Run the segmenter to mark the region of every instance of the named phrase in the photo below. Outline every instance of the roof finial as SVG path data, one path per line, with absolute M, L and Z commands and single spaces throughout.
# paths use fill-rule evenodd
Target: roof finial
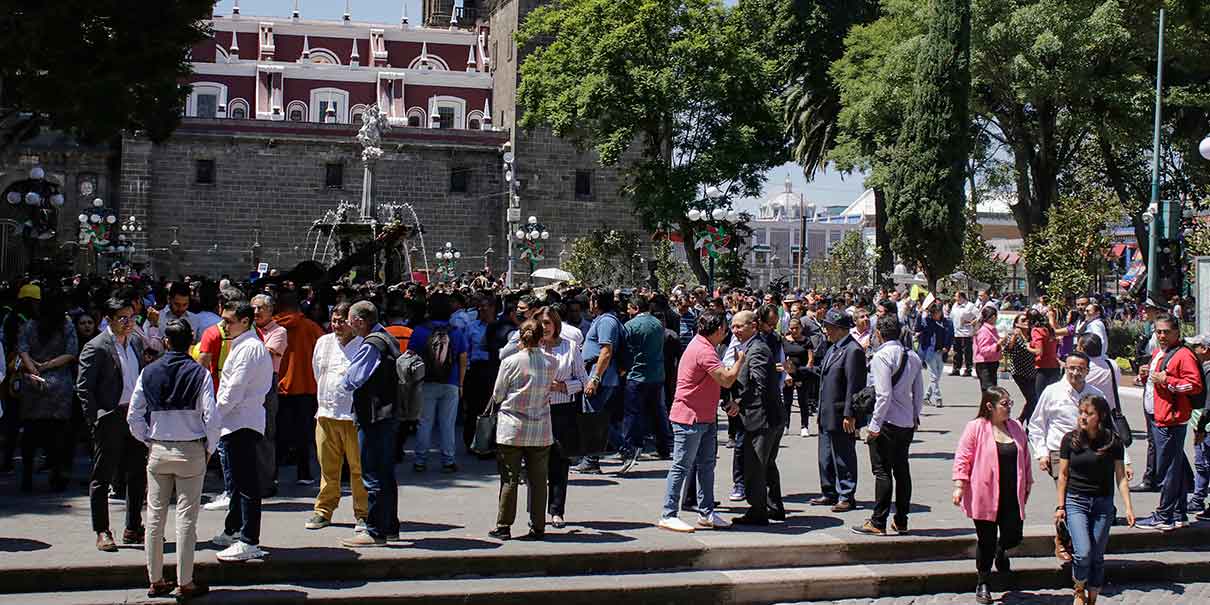
M 489 103 L 489 99 L 485 99 L 485 102 L 483 110 L 483 118 L 481 122 L 483 130 L 491 130 L 492 116 Z
M 309 39 L 308 35 L 304 34 L 304 44 L 299 62 L 304 62 L 309 61 L 310 57 Z
M 790 174 L 787 172 L 784 183 L 785 190 L 786 194 L 792 192 L 792 184 Z
M 300 16 L 300 0 L 294 0 L 294 6 L 291 18 L 295 21 L 299 20 Z
M 478 68 L 477 63 L 475 57 L 475 47 L 472 43 L 469 48 L 468 58 L 466 68 L 466 72 L 475 72 Z
M 405 1 L 401 2 L 402 6 L 401 26 L 406 29 L 409 24 L 407 5 L 407 0 L 403 0 Z
M 237 19 L 240 14 L 239 0 L 234 0 L 232 11 L 232 17 Z
M 343 21 L 347 24 L 351 19 L 351 15 L 350 6 L 351 0 L 346 0 L 345 4 L 345 8 L 343 16 Z
M 352 41 L 352 49 L 350 57 L 350 65 L 355 66 L 359 65 L 358 41 L 355 36 Z
M 232 33 L 232 40 L 229 49 L 228 62 L 234 62 L 239 60 L 239 49 L 237 36 L 237 32 L 233 30 Z

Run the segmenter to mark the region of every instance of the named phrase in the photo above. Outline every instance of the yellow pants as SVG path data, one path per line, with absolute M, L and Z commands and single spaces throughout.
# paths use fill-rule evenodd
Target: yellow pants
M 347 461 L 350 471 L 350 481 L 355 519 L 365 519 L 368 513 L 368 503 L 367 494 L 362 478 L 360 452 L 355 424 L 352 420 L 339 420 L 321 417 L 316 420 L 316 448 L 321 470 L 320 489 L 315 505 L 315 512 L 330 520 L 339 503 L 341 492 L 341 477 L 342 465 Z

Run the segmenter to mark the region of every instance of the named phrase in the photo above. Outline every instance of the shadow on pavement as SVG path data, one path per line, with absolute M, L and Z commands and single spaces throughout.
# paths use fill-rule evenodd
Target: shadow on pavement
M 314 502 L 284 501 L 279 500 L 275 501 L 262 501 L 262 510 L 267 511 L 290 512 L 309 512 L 313 511 L 315 507 Z
M 6 538 L 0 537 L 0 552 L 29 552 L 49 549 L 51 545 L 42 541 L 20 538 Z
M 225 602 L 238 603 L 273 602 L 293 602 L 302 603 L 307 600 L 307 592 L 300 590 L 292 590 L 244 588 L 215 588 L 210 591 L 209 599 L 220 599 Z
M 922 529 L 909 529 L 908 536 L 937 537 L 957 537 L 976 534 L 974 528 L 944 528 Z
M 423 550 L 444 551 L 475 550 L 482 550 L 499 548 L 502 544 L 498 542 L 467 538 L 422 538 L 406 544 L 392 544 L 389 548 L 414 548 Z
M 653 527 L 651 523 L 628 522 L 616 521 L 584 521 L 586 522 L 572 523 L 568 525 L 604 532 L 613 531 L 626 531 L 643 529 Z
M 733 526 L 731 530 L 749 533 L 756 533 L 798 535 L 813 531 L 822 530 L 840 526 L 844 524 L 844 520 L 836 517 L 829 517 L 801 515 L 789 516 L 784 522 L 773 522 L 767 526 Z
M 634 541 L 636 538 L 612 532 L 590 533 L 583 533 L 577 530 L 572 530 L 565 533 L 552 533 L 548 531 L 545 535 L 544 541 L 554 543 L 582 543 L 595 544 L 608 543 L 618 543 Z
M 448 531 L 462 528 L 464 526 L 441 523 L 432 523 L 417 521 L 408 521 L 400 520 L 400 532 L 433 532 Z
M 953 459 L 954 455 L 952 452 L 930 452 L 926 453 L 909 453 L 909 459 L 926 459 L 949 460 Z
M 605 486 L 616 485 L 617 481 L 606 479 L 568 479 L 568 486 L 597 487 L 601 487 Z

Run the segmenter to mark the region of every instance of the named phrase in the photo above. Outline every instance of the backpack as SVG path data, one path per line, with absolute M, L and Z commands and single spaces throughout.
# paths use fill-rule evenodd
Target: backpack
M 425 377 L 425 365 L 420 356 L 413 351 L 404 351 L 395 361 L 396 372 L 398 383 L 398 398 L 402 412 L 402 421 L 414 421 L 419 419 L 422 399 L 420 392 L 420 386 Z
M 855 417 L 869 417 L 872 413 L 874 409 L 876 398 L 875 388 L 872 384 L 865 387 L 853 396 L 851 404 L 851 408 Z M 898 383 L 904 373 L 907 366 L 907 362 L 910 351 L 904 347 L 899 365 L 892 377 L 892 391 Z
M 1196 410 L 1205 408 L 1207 399 L 1205 380 L 1205 372 L 1202 371 L 1201 365 L 1197 360 L 1196 354 L 1183 343 L 1167 354 L 1162 359 L 1159 371 L 1164 372 L 1171 360 L 1180 349 L 1188 349 L 1193 356 L 1199 372 L 1203 379 L 1203 387 L 1200 393 L 1186 395 L 1189 401 L 1192 409 Z
M 452 373 L 453 363 L 453 355 L 449 324 L 437 326 L 429 323 L 431 331 L 425 344 L 422 348 L 422 357 L 425 367 L 423 381 L 433 383 L 447 383 Z

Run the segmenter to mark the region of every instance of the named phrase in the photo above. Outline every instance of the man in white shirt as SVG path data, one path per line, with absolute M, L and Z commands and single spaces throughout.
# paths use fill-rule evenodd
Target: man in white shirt
M 1084 311 L 1085 322 L 1082 328 L 1078 333 L 1083 334 L 1094 334 L 1098 336 L 1103 347 L 1107 347 L 1108 339 L 1107 330 L 1102 315 L 1102 308 L 1098 303 L 1090 302 L 1084 307 Z
M 165 330 L 169 322 L 175 320 L 185 320 L 192 330 L 192 344 L 199 343 L 201 332 L 199 327 L 202 323 L 196 314 L 188 310 L 191 299 L 191 292 L 188 284 L 181 282 L 175 282 L 169 290 L 168 303 L 164 308 L 157 311 L 153 308 L 148 307 L 148 318 L 144 323 L 144 331 L 147 336 L 146 346 L 158 352 L 164 352 L 163 339 L 166 335 Z
M 232 344 L 221 375 L 217 401 L 222 417 L 222 441 L 226 449 L 235 491 L 231 494 L 224 530 L 211 540 L 213 544 L 227 547 L 216 556 L 223 561 L 240 561 L 263 557 L 265 553 L 259 547 L 261 512 L 261 488 L 257 465 L 257 449 L 264 436 L 266 421 L 265 399 L 275 387 L 273 364 L 270 354 L 253 329 L 254 313 L 252 305 L 244 301 L 229 301 L 223 305 L 222 317 Z
M 320 467 L 320 487 L 312 517 L 305 525 L 306 529 L 319 529 L 329 526 L 341 496 L 341 467 L 347 463 L 350 471 L 350 486 L 352 490 L 354 515 L 357 522 L 355 531 L 363 531 L 368 508 L 368 497 L 362 478 L 360 451 L 352 408 L 353 396 L 341 386 L 349 366 L 350 361 L 362 344 L 363 338 L 355 334 L 347 322 L 349 303 L 341 302 L 334 307 L 330 318 L 333 332 L 320 337 L 316 343 L 312 363 L 318 389 L 317 394 L 318 406 L 315 438 Z
M 959 291 L 956 295 L 955 301 L 950 310 L 950 317 L 954 331 L 954 352 L 951 376 L 957 376 L 964 367 L 966 376 L 971 376 L 974 367 L 973 356 L 973 346 L 974 324 L 978 316 L 978 311 L 974 303 L 969 301 L 965 292 Z

